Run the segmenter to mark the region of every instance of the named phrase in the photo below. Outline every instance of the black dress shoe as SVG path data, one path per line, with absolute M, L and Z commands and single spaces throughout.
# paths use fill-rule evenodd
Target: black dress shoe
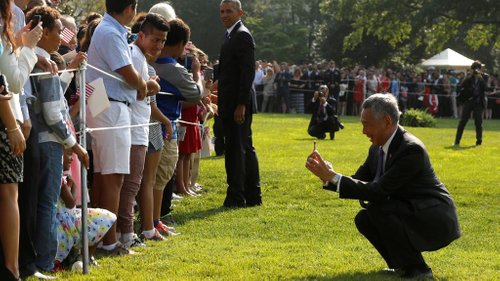
M 385 268 L 381 270 L 380 273 L 388 275 L 398 276 L 399 275 L 402 273 L 401 269 L 397 268 L 398 269 L 390 268 Z
M 223 204 L 223 206 L 221 207 L 228 209 L 233 209 L 244 208 L 247 206 L 243 205 L 229 204 Z
M 478 146 L 482 144 L 482 140 L 477 140 L 476 142 L 476 146 Z
M 262 205 L 262 201 L 251 202 L 247 201 L 246 203 L 246 207 L 251 207 L 260 206 Z
M 406 279 L 413 279 L 422 280 L 429 279 L 433 279 L 433 274 L 431 269 L 429 268 L 425 269 L 419 268 L 411 268 L 404 270 L 400 276 L 401 278 Z
M 14 281 L 21 280 L 20 277 L 18 277 L 16 278 L 12 272 L 8 269 L 6 268 L 4 273 L 6 278 L 7 279 L 3 279 L 2 277 L 2 280 Z
M 245 208 L 246 206 L 245 202 L 240 202 L 240 203 L 228 201 L 225 201 L 223 205 L 223 207 L 231 209 L 241 208 Z

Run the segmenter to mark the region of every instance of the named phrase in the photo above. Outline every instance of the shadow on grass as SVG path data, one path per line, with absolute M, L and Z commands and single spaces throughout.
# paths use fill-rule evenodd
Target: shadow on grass
M 202 210 L 186 212 L 177 212 L 176 210 L 175 216 L 176 222 L 179 226 L 189 221 L 194 220 L 201 220 L 206 218 L 212 216 L 216 215 L 222 212 L 229 212 L 233 210 L 222 206 L 219 207 Z
M 216 156 L 217 155 L 213 155 L 209 157 L 207 157 L 201 158 L 205 161 L 213 161 L 217 160 L 224 159 L 224 155 Z
M 303 277 L 297 277 L 289 279 L 295 281 L 318 280 L 322 281 L 333 280 L 390 280 L 402 280 L 399 277 L 390 275 L 386 273 L 374 271 L 372 272 L 359 272 L 345 273 L 337 275 L 326 276 L 322 275 L 315 275 Z M 448 278 L 438 278 L 444 281 L 448 280 Z
M 446 146 L 445 149 L 447 149 L 457 151 L 466 150 L 478 147 L 476 145 L 464 146 L 452 145 L 450 146 Z

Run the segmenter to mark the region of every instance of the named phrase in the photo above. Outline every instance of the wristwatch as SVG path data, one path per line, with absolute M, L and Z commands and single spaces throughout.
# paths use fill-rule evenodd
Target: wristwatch
M 339 174 L 335 174 L 330 181 L 332 183 L 337 186 L 342 176 Z

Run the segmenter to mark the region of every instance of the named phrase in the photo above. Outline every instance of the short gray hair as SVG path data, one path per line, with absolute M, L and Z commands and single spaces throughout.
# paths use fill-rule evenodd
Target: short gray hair
M 155 13 L 160 15 L 166 19 L 168 21 L 172 20 L 177 18 L 174 8 L 167 2 L 162 2 L 164 3 L 160 3 L 153 5 L 149 11 L 151 13 Z
M 397 101 L 395 97 L 391 94 L 374 94 L 366 99 L 363 103 L 362 106 L 363 109 L 370 109 L 377 119 L 380 119 L 384 117 L 384 115 L 388 115 L 391 119 L 394 125 L 398 124 L 401 112 L 399 110 Z
M 240 10 L 241 8 L 242 10 L 242 5 L 240 1 L 241 0 L 223 0 L 220 2 L 220 6 L 221 5 L 225 3 L 229 3 L 235 8 Z

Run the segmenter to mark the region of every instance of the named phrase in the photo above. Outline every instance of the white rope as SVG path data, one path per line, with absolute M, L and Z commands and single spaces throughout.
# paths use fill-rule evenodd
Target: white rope
M 31 72 L 30 77 L 42 76 L 47 75 L 51 75 L 54 73 L 50 72 L 38 72 L 36 73 L 32 73 Z M 64 69 L 66 70 L 61 70 L 56 73 L 72 72 L 75 72 L 79 70 L 80 69 Z
M 98 68 L 89 64 L 87 64 L 87 66 L 103 74 L 116 80 L 121 82 L 126 83 L 124 80 L 116 76 Z M 156 94 L 163 95 L 174 96 L 174 94 L 172 93 L 163 92 L 159 92 Z
M 93 132 L 111 130 L 127 129 L 144 127 L 148 126 L 159 125 L 163 123 L 157 122 L 153 123 L 151 123 L 132 125 L 121 126 L 111 127 L 89 128 L 88 127 L 85 131 L 90 133 Z M 181 120 L 175 120 L 174 123 L 179 123 L 196 126 L 205 127 L 203 124 L 199 123 L 194 123 Z
M 88 128 L 87 127 L 86 132 L 93 132 L 111 130 L 126 129 L 143 127 L 155 125 L 160 124 L 159 122 L 154 122 L 156 123 L 152 123 L 133 125 L 120 126 L 112 127 L 108 127 L 92 128 Z
M 175 96 L 175 94 L 171 93 L 163 92 L 159 92 L 156 94 L 161 95 Z
M 87 64 L 87 66 L 107 76 L 123 83 L 127 84 L 124 80 L 114 75 L 107 72 L 96 67 L 89 64 Z
M 178 123 L 180 123 L 190 125 L 204 127 L 204 125 L 200 123 L 194 123 L 186 121 L 180 120 L 176 120 L 173 122 Z

